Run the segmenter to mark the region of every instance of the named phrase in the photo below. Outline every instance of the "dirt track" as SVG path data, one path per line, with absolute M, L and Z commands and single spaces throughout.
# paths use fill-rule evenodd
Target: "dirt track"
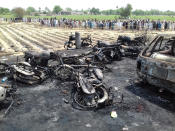
M 2 131 L 60 131 L 64 130 L 65 131 L 69 130 L 74 131 L 121 131 L 124 127 L 131 131 L 175 131 L 175 121 L 175 99 L 174 94 L 167 92 L 160 93 L 157 88 L 149 85 L 137 84 L 136 65 L 136 60 L 125 58 L 121 61 L 115 61 L 110 65 L 106 65 L 112 70 L 104 74 L 106 83 L 110 88 L 111 86 L 115 89 L 114 94 L 123 93 L 124 95 L 124 103 L 116 105 L 95 111 L 80 111 L 72 108 L 71 104 L 71 95 L 72 83 L 62 83 L 59 81 L 48 79 L 40 85 L 30 87 L 19 84 L 18 86 L 17 97 L 20 101 L 20 105 L 14 105 L 7 117 L 1 121 L 0 126 Z M 46 28 L 41 28 L 38 26 L 18 24 L 14 24 L 10 25 L 6 25 L 0 26 L 1 40 L 5 42 L 7 45 L 15 45 L 11 48 L 8 49 L 23 51 L 21 48 L 14 48 L 20 44 L 28 50 L 38 50 L 33 48 L 48 49 L 61 49 L 70 32 L 69 30 Z M 118 34 L 118 32 L 110 31 L 94 31 L 88 30 L 87 32 L 91 32 L 94 39 L 94 41 L 102 39 L 108 41 L 115 41 Z M 118 116 L 116 119 L 110 118 L 110 112 L 113 110 L 117 111 Z M 69 104 L 64 103 L 63 98 L 69 100 Z M 58 41 L 58 44 L 51 45 L 54 41 Z M 7 38 L 3 34 L 4 32 L 9 35 Z M 41 35 L 37 32 L 43 32 Z M 114 34 L 112 36 L 108 33 Z M 32 44 L 28 45 L 30 41 Z M 31 28 L 31 31 L 27 31 Z M 46 35 L 47 32 L 50 35 Z M 85 32 L 81 30 L 79 31 Z

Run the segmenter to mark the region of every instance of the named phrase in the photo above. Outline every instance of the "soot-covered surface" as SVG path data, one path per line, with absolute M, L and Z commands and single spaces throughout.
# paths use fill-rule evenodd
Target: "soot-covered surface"
M 124 94 L 124 101 L 122 104 L 118 104 L 98 110 L 94 111 L 82 111 L 72 108 L 71 103 L 71 91 L 73 87 L 72 83 L 67 82 L 62 84 L 60 81 L 54 80 L 49 79 L 39 85 L 34 86 L 30 86 L 18 85 L 17 96 L 19 103 L 14 105 L 7 116 L 1 121 L 0 126 L 0 130 L 5 131 L 65 131 L 69 130 L 74 131 L 118 131 L 122 130 L 137 131 L 171 131 L 175 130 L 175 113 L 174 94 L 165 91 L 161 93 L 155 87 L 148 85 L 144 85 L 137 82 L 137 78 L 135 66 L 137 61 L 125 57 L 122 61 L 116 61 L 109 65 L 107 65 L 112 71 L 104 73 L 105 81 L 109 87 L 112 86 L 114 91 L 114 95 L 120 94 Z M 118 116 L 117 118 L 111 118 L 110 113 L 113 110 L 117 112 Z M 65 102 L 67 99 L 69 102 L 67 105 Z

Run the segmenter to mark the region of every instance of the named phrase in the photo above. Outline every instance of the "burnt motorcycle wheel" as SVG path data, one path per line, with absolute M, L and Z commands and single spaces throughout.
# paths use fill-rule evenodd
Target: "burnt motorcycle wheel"
M 67 42 L 64 44 L 64 48 L 68 50 L 68 49 L 73 47 L 74 44 L 71 42 Z
M 71 66 L 67 65 L 62 65 L 58 67 L 57 67 L 54 72 L 55 75 L 57 79 L 65 81 L 68 80 L 74 80 L 75 78 L 74 79 L 75 74 L 74 76 L 74 70 Z
M 80 91 L 76 91 L 74 94 L 73 99 L 74 97 L 74 101 L 77 105 L 78 106 L 83 109 L 85 110 L 89 110 L 96 109 L 98 105 L 98 103 L 97 102 L 99 97 L 98 94 L 95 93 L 90 95 L 83 93 L 83 92 L 81 89 Z
M 89 95 L 90 94 L 85 94 L 81 89 L 76 91 L 74 94 L 73 99 L 74 97 L 74 102 L 81 108 L 85 110 L 89 110 L 96 109 L 109 104 L 110 100 L 109 102 L 109 97 L 108 92 L 104 86 L 100 86 L 95 88 L 96 92 L 96 93 Z

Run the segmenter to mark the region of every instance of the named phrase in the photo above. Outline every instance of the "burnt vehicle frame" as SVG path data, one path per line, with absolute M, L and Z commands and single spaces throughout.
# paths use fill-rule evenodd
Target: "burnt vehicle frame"
M 92 40 L 91 35 L 87 35 L 86 37 L 82 37 L 81 40 L 81 47 L 86 47 L 91 46 L 92 48 Z M 75 45 L 77 44 L 75 44 L 76 38 L 74 34 L 72 34 L 69 36 L 69 40 L 68 41 L 64 43 L 64 48 L 68 49 L 71 48 Z
M 126 36 L 119 36 L 116 43 L 119 45 L 120 45 L 121 49 L 121 51 L 124 57 L 126 57 L 137 58 L 137 57 L 141 51 L 146 45 L 146 42 L 149 40 L 147 36 L 147 32 L 145 33 L 140 35 L 135 37 L 136 38 L 131 39 L 130 37 Z
M 139 78 L 141 78 L 141 80 L 157 87 L 164 88 L 174 93 L 175 93 L 175 58 L 174 53 L 175 41 L 175 37 L 171 35 L 165 35 L 161 34 L 163 35 L 157 35 L 153 41 L 142 50 L 137 59 L 137 73 Z

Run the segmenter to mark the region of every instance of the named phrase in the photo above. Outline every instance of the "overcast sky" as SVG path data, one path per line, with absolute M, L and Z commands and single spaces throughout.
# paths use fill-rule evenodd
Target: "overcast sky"
M 69 7 L 73 9 L 86 9 L 94 7 L 101 9 L 101 10 L 106 9 L 116 9 L 117 5 L 120 9 L 120 7 L 126 6 L 127 2 L 128 3 L 132 4 L 134 10 L 135 9 L 144 9 L 142 10 L 158 9 L 163 11 L 170 10 L 175 11 L 175 0 L 0 0 L 0 7 L 6 7 L 11 9 L 15 7 L 20 7 L 27 8 L 28 6 L 32 6 L 36 8 L 37 10 L 40 6 L 42 10 L 43 9 L 46 7 L 47 7 L 52 10 L 54 6 L 55 5 L 59 5 L 64 9 L 67 7 Z

